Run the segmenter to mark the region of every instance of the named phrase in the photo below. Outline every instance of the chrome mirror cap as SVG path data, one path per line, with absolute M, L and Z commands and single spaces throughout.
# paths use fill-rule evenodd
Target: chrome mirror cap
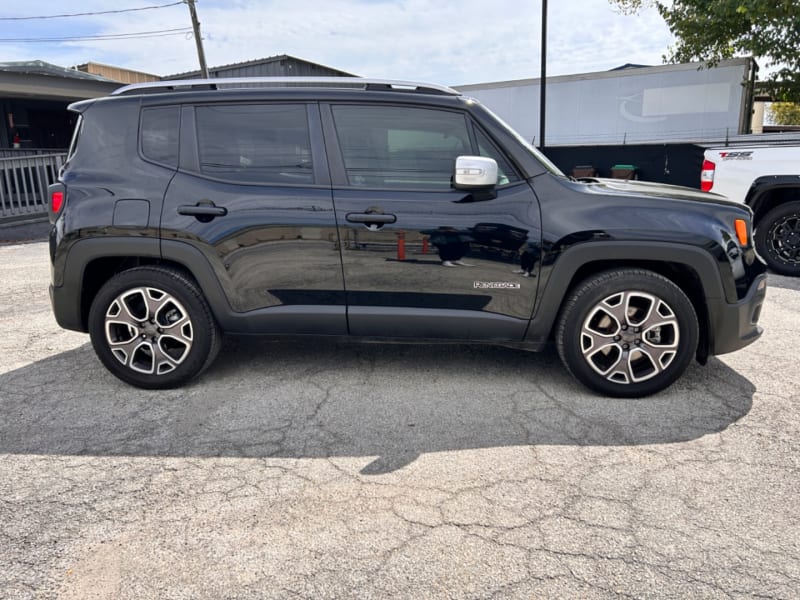
M 491 158 L 475 156 L 458 156 L 456 159 L 454 177 L 454 187 L 460 189 L 489 188 L 496 186 L 498 179 L 498 167 L 496 161 Z

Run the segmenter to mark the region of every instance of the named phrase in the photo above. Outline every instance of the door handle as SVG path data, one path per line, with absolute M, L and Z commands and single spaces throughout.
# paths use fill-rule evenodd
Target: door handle
M 347 213 L 345 217 L 347 221 L 352 223 L 375 224 L 388 224 L 395 223 L 397 219 L 395 214 L 369 213 Z
M 183 205 L 178 207 L 177 212 L 181 215 L 194 216 L 203 222 L 207 222 L 218 216 L 225 216 L 228 212 L 225 207 L 218 207 L 211 202 L 205 201 L 207 202 L 199 202 L 194 205 Z

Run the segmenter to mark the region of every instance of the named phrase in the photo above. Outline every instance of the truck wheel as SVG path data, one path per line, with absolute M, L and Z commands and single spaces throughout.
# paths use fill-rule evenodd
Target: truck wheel
M 573 288 L 562 307 L 555 335 L 559 355 L 569 371 L 586 386 L 603 394 L 616 397 L 641 397 L 651 395 L 668 387 L 683 373 L 695 354 L 698 342 L 699 328 L 695 311 L 690 301 L 680 288 L 659 274 L 641 269 L 626 268 L 601 272 L 583 281 Z
M 209 366 L 218 353 L 221 343 L 221 334 L 208 305 L 195 283 L 179 271 L 165 267 L 149 266 L 130 269 L 117 274 L 102 287 L 92 302 L 89 315 L 88 327 L 94 349 L 101 362 L 119 379 L 137 387 L 151 389 L 163 389 L 179 386 L 196 376 Z
M 769 211 L 759 222 L 755 232 L 754 238 L 756 250 L 774 272 L 785 275 L 794 276 L 800 276 L 800 202 L 792 201 L 778 206 Z

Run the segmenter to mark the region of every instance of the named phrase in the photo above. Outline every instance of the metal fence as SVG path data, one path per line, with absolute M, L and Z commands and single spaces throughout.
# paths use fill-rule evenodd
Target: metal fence
M 0 148 L 0 158 L 14 158 L 32 155 L 41 155 L 58 154 L 67 152 L 67 148 Z
M 43 155 L 32 155 L 9 158 L 0 158 L 0 218 L 24 215 L 33 215 L 46 213 L 48 207 L 47 186 L 57 181 L 59 170 L 66 160 L 66 151 Z

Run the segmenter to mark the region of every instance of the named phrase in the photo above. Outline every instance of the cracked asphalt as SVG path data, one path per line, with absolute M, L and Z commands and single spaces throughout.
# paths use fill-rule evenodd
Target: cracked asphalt
M 797 347 L 800 281 L 772 275 L 762 322 L 767 332 L 754 346 L 691 368 L 672 389 L 645 400 L 613 400 L 589 394 L 568 376 L 553 351 L 535 354 L 497 347 L 360 344 L 313 340 L 230 339 L 210 372 L 185 389 L 152 393 L 125 386 L 102 369 L 84 335 L 59 329 L 51 315 L 47 293 L 49 267 L 45 243 L 0 245 L 0 598 L 126 599 L 237 598 L 796 598 L 800 597 L 799 366 Z

